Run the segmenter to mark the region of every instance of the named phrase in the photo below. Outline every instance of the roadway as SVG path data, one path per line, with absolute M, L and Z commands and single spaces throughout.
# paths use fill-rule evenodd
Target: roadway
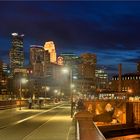
M 56 105 L 48 105 L 44 107 L 41 109 L 36 109 L 38 108 L 32 109 L 22 108 L 22 110 L 19 110 L 19 108 L 5 110 L 1 110 L 0 113 L 0 140 L 74 140 L 75 138 L 75 132 L 73 122 L 71 117 L 70 116 L 70 105 L 66 104 L 58 104 Z

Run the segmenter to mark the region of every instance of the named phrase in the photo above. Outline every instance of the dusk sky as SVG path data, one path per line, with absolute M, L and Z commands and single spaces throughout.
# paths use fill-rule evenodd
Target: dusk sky
M 110 75 L 112 73 L 116 74 L 118 69 L 118 64 L 122 62 L 123 73 L 128 73 L 136 71 L 136 64 L 140 59 L 140 1 L 111 1 L 88 1 L 90 2 L 82 1 L 71 1 L 67 2 L 61 1 L 54 1 L 50 2 L 44 1 L 32 1 L 28 2 L 26 1 L 22 2 L 18 1 L 13 2 L 11 1 L 4 2 L 0 1 L 0 58 L 4 61 L 8 62 L 8 54 L 11 47 L 11 33 L 14 32 L 25 35 L 24 38 L 24 47 L 26 59 L 26 62 L 28 62 L 29 52 L 30 45 L 41 45 L 43 46 L 45 42 L 50 40 L 54 41 L 56 48 L 57 54 L 64 52 L 72 52 L 78 55 L 89 52 L 90 53 L 95 53 L 97 56 L 97 64 L 105 66 L 107 71 Z

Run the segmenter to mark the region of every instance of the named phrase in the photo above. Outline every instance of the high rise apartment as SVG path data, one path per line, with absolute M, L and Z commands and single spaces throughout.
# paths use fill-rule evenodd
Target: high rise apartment
M 12 71 L 13 72 L 15 68 L 19 68 L 23 67 L 24 62 L 24 58 L 23 45 L 23 39 L 24 35 L 22 35 L 24 34 L 20 35 L 17 33 L 12 33 L 12 47 L 9 54 L 10 62 L 10 67 Z

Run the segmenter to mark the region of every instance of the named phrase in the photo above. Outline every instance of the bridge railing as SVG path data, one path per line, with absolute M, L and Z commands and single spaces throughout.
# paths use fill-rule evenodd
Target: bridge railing
M 97 126 L 93 123 L 92 114 L 87 111 L 81 111 L 75 114 L 75 118 L 77 122 L 77 130 L 76 128 L 77 132 L 77 140 L 94 140 L 92 139 L 97 140 L 106 140 L 105 138 L 100 131 Z

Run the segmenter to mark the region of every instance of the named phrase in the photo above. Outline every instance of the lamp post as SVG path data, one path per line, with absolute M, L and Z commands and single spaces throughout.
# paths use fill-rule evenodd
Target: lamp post
M 45 89 L 45 99 L 46 97 L 46 91 L 47 93 L 50 89 L 50 87 L 46 86 Z
M 70 95 L 71 109 L 71 119 L 73 116 L 73 94 L 72 89 L 74 86 L 72 83 L 72 69 L 70 68 L 63 68 L 62 72 L 63 70 L 63 73 L 68 73 L 69 75 L 69 82 L 70 86 L 69 84 Z
M 25 84 L 28 80 L 24 78 L 20 79 L 20 83 L 19 83 L 20 85 L 19 89 L 20 87 L 20 92 L 19 97 L 20 95 L 19 106 L 19 110 L 21 110 L 21 104 L 22 92 L 22 83 Z

